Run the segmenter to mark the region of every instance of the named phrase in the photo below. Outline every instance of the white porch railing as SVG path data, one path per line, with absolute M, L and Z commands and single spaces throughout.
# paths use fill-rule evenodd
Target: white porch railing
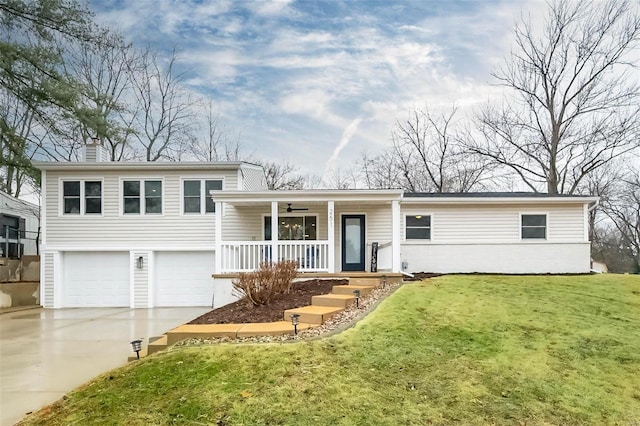
M 328 241 L 277 241 L 276 257 L 272 256 L 273 246 L 272 241 L 223 241 L 221 248 L 221 273 L 248 272 L 258 269 L 261 263 L 273 261 L 292 260 L 297 262 L 299 272 L 314 272 L 329 271 L 329 248 Z

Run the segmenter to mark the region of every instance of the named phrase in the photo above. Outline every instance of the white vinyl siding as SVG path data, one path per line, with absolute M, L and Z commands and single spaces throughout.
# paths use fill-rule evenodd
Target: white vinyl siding
M 52 308 L 54 305 L 54 253 L 45 253 L 43 256 L 44 267 L 43 269 L 44 273 L 41 279 L 41 286 L 43 286 L 41 301 L 42 305 L 47 308 Z
M 147 173 L 132 171 L 130 176 L 121 171 L 97 172 L 93 176 L 88 172 L 83 172 L 83 176 L 86 180 L 103 178 L 103 216 L 72 216 L 60 215 L 58 209 L 60 180 L 74 179 L 64 172 L 54 171 L 47 171 L 45 204 L 47 225 L 47 247 L 51 249 L 72 247 L 76 249 L 84 247 L 116 248 L 124 247 L 131 249 L 147 249 L 160 246 L 179 249 L 213 247 L 215 242 L 214 215 L 182 215 L 182 180 L 190 177 L 212 179 L 224 179 L 226 188 L 235 189 L 237 184 L 237 171 L 217 172 L 210 175 L 203 175 L 202 171 L 191 172 L 177 171 L 162 171 L 164 196 L 162 215 L 120 215 L 122 180 L 153 180 L 158 178 L 158 174 L 155 170 Z
M 539 214 L 543 210 L 547 215 L 547 242 L 584 242 L 584 223 L 583 204 L 571 204 L 563 205 L 541 204 L 530 207 L 519 205 L 488 206 L 484 205 L 458 205 L 454 206 L 426 205 L 406 204 L 401 205 L 403 221 L 406 215 L 415 215 L 424 214 L 427 207 L 431 217 L 431 241 L 419 240 L 404 242 L 408 244 L 451 243 L 470 243 L 468 244 L 519 242 L 525 244 L 539 243 L 542 241 L 528 240 L 521 240 L 520 214 Z M 406 240 L 403 222 L 401 239 Z
M 150 258 L 148 252 L 139 252 L 135 251 L 132 253 L 133 259 L 133 292 L 134 290 L 133 299 L 133 307 L 138 308 L 145 308 L 149 306 L 149 276 Z M 143 258 L 140 265 L 139 258 Z

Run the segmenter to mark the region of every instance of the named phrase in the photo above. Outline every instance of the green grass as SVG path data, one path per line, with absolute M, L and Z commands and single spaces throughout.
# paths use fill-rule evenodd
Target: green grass
M 138 424 L 309 425 L 524 424 L 640 424 L 640 276 L 600 275 L 594 276 L 450 276 L 404 285 L 355 327 L 328 339 L 288 344 L 231 344 L 178 348 L 111 372 L 70 394 L 68 398 L 29 418 L 26 424 Z

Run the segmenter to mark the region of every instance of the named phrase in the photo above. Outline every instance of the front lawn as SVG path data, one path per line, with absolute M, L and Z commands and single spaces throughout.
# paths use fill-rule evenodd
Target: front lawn
M 593 276 L 449 276 L 404 285 L 355 327 L 328 339 L 288 344 L 223 344 L 199 347 L 181 347 L 111 372 L 70 394 L 69 398 L 32 416 L 25 424 L 107 423 L 112 424 L 165 424 L 169 423 L 239 425 L 294 425 L 507 424 L 640 424 L 640 276 L 601 275 Z

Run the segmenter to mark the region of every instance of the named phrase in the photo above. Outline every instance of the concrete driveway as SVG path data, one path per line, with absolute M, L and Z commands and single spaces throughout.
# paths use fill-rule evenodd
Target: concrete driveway
M 125 364 L 132 353 L 129 341 L 143 337 L 146 345 L 149 337 L 157 336 L 210 310 L 206 308 L 166 308 L 144 309 L 112 308 L 78 308 L 57 310 L 45 309 L 27 310 L 0 315 L 0 426 L 12 425 L 23 417 L 27 412 L 34 411 L 61 398 L 64 394 L 102 373 Z

